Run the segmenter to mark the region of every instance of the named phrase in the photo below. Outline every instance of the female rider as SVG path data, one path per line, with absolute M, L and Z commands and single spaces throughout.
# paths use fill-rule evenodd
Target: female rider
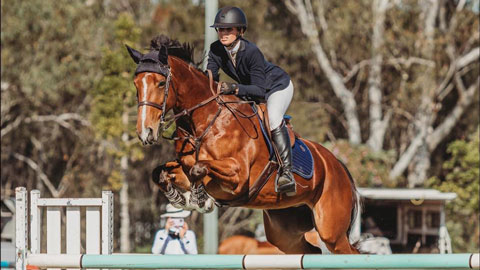
M 289 137 L 283 117 L 292 99 L 294 88 L 289 76 L 286 72 L 279 67 L 265 60 L 263 54 L 256 45 L 243 38 L 245 32 L 247 28 L 247 20 L 243 11 L 236 7 L 224 7 L 218 11 L 213 26 L 217 31 L 219 40 L 212 43 L 210 47 L 207 69 L 211 70 L 215 81 L 219 81 L 219 73 L 220 68 L 238 83 L 232 83 L 224 82 L 221 86 L 221 90 L 226 94 L 232 94 L 248 100 L 262 101 L 266 100 L 269 117 L 269 123 L 273 141 L 281 159 L 281 171 L 276 183 L 276 191 L 291 196 L 296 195 L 296 184 L 291 171 L 292 165 L 292 157 Z

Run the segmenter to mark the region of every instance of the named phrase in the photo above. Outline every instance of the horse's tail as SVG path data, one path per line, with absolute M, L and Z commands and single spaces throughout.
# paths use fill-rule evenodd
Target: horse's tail
M 354 181 L 354 180 L 350 172 L 346 166 L 342 161 L 338 160 L 345 170 L 350 180 L 351 184 L 352 196 L 353 206 L 351 210 L 351 219 L 347 232 L 347 237 L 348 235 L 349 237 L 352 226 L 354 223 L 357 216 L 357 211 L 359 211 L 360 203 L 362 203 L 358 200 L 358 196 L 357 191 Z

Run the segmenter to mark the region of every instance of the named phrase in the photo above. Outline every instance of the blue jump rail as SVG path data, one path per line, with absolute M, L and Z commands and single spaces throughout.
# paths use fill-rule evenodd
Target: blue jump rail
M 44 268 L 83 268 L 88 269 L 92 268 L 119 269 L 239 269 L 280 269 L 284 268 L 295 269 L 353 269 L 410 269 L 414 268 L 433 269 L 472 269 L 479 269 L 479 254 L 464 253 L 462 254 L 405 254 L 383 255 L 257 255 L 163 255 L 141 254 L 85 255 L 62 255 L 30 254 L 27 259 L 27 264 Z
M 15 268 L 15 262 L 3 261 L 1 261 L 0 266 L 0 268 Z

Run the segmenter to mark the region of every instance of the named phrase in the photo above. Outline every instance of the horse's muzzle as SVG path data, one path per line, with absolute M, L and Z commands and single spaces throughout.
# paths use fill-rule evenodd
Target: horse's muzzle
M 143 129 L 140 133 L 137 133 L 140 140 L 143 144 L 144 145 L 150 145 L 156 142 L 157 138 L 155 138 L 154 133 L 152 128 L 145 128 L 147 129 Z

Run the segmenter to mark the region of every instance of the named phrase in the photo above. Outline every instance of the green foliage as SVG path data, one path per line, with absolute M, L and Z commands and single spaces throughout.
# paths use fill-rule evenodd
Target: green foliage
M 122 135 L 127 134 L 129 139 L 136 138 L 135 131 L 135 122 L 127 120 L 129 112 L 134 112 L 136 108 L 136 90 L 132 82 L 132 75 L 135 68 L 135 64 L 131 59 L 123 44 L 127 43 L 131 46 L 136 45 L 139 41 L 141 30 L 136 26 L 132 16 L 126 13 L 121 13 L 113 24 L 113 30 L 114 36 L 112 45 L 105 46 L 102 52 L 103 54 L 100 66 L 103 75 L 92 92 L 93 102 L 92 100 L 91 120 L 98 137 L 105 140 L 110 141 L 112 146 L 109 150 L 110 155 L 116 158 L 116 164 L 119 165 L 118 160 L 123 156 L 128 156 L 132 159 L 132 152 L 135 159 L 143 159 L 142 152 L 137 150 L 138 144 L 130 144 L 122 140 Z M 118 170 L 120 166 L 113 170 L 108 180 L 112 188 L 117 189 L 121 186 L 121 175 Z
M 306 102 L 301 100 L 292 102 L 287 112 L 292 118 L 290 122 L 296 132 L 300 134 L 300 136 L 318 143 L 325 142 L 327 134 L 330 130 L 328 128 L 328 116 L 321 103 L 315 102 Z
M 97 184 L 103 180 L 101 169 L 92 174 L 92 164 L 97 164 L 102 155 L 93 154 L 97 146 L 85 117 L 90 107 L 88 93 L 99 77 L 100 42 L 103 19 L 97 15 L 102 6 L 95 3 L 87 5 L 85 1 L 49 0 L 8 1 L 2 1 L 2 21 L 1 42 L 2 46 L 1 67 L 2 89 L 1 94 L 2 110 L 2 188 L 6 184 L 13 187 L 21 185 L 31 188 L 42 188 L 38 174 L 24 163 L 12 157 L 14 152 L 32 159 L 47 176 L 55 187 L 60 187 L 72 197 L 76 191 L 82 191 L 90 183 L 88 179 L 96 179 Z M 75 117 L 61 121 L 54 120 L 23 122 L 24 119 L 49 116 L 52 120 L 57 116 L 66 113 Z M 10 132 L 4 135 L 4 128 L 8 126 L 14 127 Z
M 395 155 L 393 151 L 389 151 L 373 152 L 368 146 L 364 145 L 352 146 L 347 140 L 339 140 L 333 143 L 326 143 L 325 146 L 340 160 L 346 165 L 355 181 L 356 185 L 360 187 L 386 187 L 390 188 L 397 187 L 400 185 L 398 181 L 389 180 L 388 175 L 395 160 Z
M 116 41 L 123 42 L 130 42 L 137 43 L 140 38 L 141 30 L 136 24 L 131 15 L 127 13 L 122 13 L 114 23 L 114 37 Z M 121 44 L 120 47 L 124 47 Z
M 448 172 L 444 180 L 434 177 L 428 180 L 427 185 L 444 192 L 454 192 L 459 196 L 454 200 L 447 204 L 447 227 L 451 235 L 454 252 L 469 252 L 477 250 L 479 245 L 479 177 L 480 160 L 479 157 L 479 129 L 466 140 L 456 140 L 448 145 L 447 152 L 452 156 L 443 163 L 443 168 Z
M 80 92 L 85 91 L 93 85 L 95 74 L 99 71 L 95 67 L 98 54 L 96 34 L 100 20 L 94 19 L 95 15 L 94 6 L 88 6 L 80 1 L 73 2 L 64 0 L 56 1 L 47 1 L 34 0 L 30 1 L 2 1 L 2 80 L 17 85 L 25 94 L 33 109 L 40 109 L 46 104 L 61 104 L 69 107 L 78 101 L 71 96 L 76 96 Z

